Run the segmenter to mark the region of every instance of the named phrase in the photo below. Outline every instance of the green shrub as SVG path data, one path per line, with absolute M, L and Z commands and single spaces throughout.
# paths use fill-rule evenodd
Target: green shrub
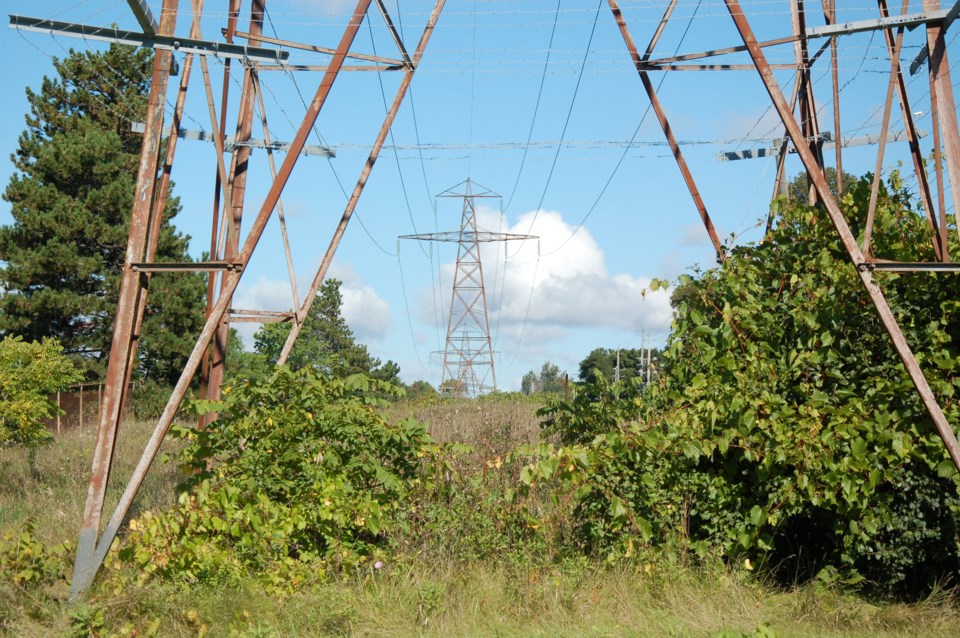
M 737 247 L 721 267 L 682 280 L 673 297 L 677 315 L 663 356 L 660 382 L 650 389 L 635 410 L 612 388 L 595 387 L 572 403 L 554 402 L 543 412 L 568 445 L 532 463 L 524 477 L 533 482 L 558 475 L 576 495 L 581 536 L 589 549 L 620 552 L 632 538 L 662 544 L 680 532 L 697 552 L 719 551 L 730 560 L 762 564 L 787 583 L 824 574 L 847 583 L 864 579 L 879 591 L 915 596 L 957 573 L 957 474 L 831 225 L 817 208 L 782 203 L 777 226 L 762 245 Z M 960 307 L 953 287 L 940 275 L 877 276 L 951 424 L 960 422 Z M 928 231 L 893 178 L 892 191 L 881 196 L 874 239 L 878 256 L 915 262 L 932 256 Z M 844 212 L 855 233 L 861 233 L 870 183 L 863 179 L 843 200 Z
M 31 446 L 48 441 L 52 438 L 43 421 L 58 415 L 59 407 L 49 396 L 81 380 L 83 375 L 63 354 L 63 349 L 55 339 L 45 339 L 40 342 L 24 342 L 21 337 L 7 336 L 0 343 L 0 446 L 18 444 Z
M 638 420 L 641 414 L 643 383 L 639 377 L 620 382 L 610 382 L 602 375 L 596 375 L 596 381 L 578 384 L 576 394 L 572 400 L 565 400 L 558 397 L 547 397 L 547 404 L 537 411 L 537 415 L 548 417 L 541 422 L 545 434 L 558 434 L 562 443 L 566 445 L 590 443 L 596 436 L 622 430 Z
M 47 546 L 37 538 L 33 523 L 29 521 L 19 529 L 8 530 L 0 539 L 0 581 L 12 584 L 23 589 L 53 584 L 59 581 L 65 581 L 73 554 L 70 542 L 54 546 Z
M 358 375 L 333 380 L 308 367 L 294 373 L 283 367 L 262 384 L 225 388 L 221 403 L 201 402 L 201 411 L 216 411 L 220 416 L 204 431 L 182 428 L 175 432 L 189 443 L 179 457 L 190 474 L 177 507 L 169 512 L 147 513 L 131 523 L 132 535 L 122 555 L 149 573 L 189 580 L 237 580 L 248 574 L 280 588 L 296 587 L 307 580 L 323 579 L 328 570 L 350 568 L 381 556 L 387 549 L 387 535 L 414 484 L 423 458 L 437 451 L 423 425 L 409 419 L 393 426 L 377 410 L 383 401 L 369 398 L 372 393 L 396 392 L 394 386 Z
M 410 506 L 404 514 L 405 530 L 400 539 L 408 553 L 435 557 L 447 564 L 469 565 L 495 558 L 498 565 L 530 564 L 551 560 L 566 550 L 550 516 L 552 510 L 549 495 L 542 491 L 520 488 L 520 474 L 537 451 L 523 445 L 515 452 L 491 457 L 478 463 L 473 448 L 456 444 L 445 448 L 431 459 L 431 467 L 424 467 L 424 478 L 411 496 Z

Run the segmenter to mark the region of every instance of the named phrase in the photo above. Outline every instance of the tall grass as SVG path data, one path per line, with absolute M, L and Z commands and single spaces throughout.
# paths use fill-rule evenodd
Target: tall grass
M 520 571 L 499 567 L 492 561 L 482 564 L 388 565 L 378 573 L 365 572 L 283 597 L 272 596 L 252 586 L 243 590 L 208 587 L 186 588 L 167 583 L 132 588 L 91 599 L 85 611 L 102 611 L 104 626 L 126 629 L 116 635 L 132 636 L 155 631 L 155 635 L 177 637 L 214 636 L 275 637 L 297 636 L 428 637 L 487 636 L 696 636 L 729 638 L 745 636 L 808 637 L 955 637 L 960 614 L 945 594 L 915 605 L 874 605 L 855 597 L 814 587 L 782 592 L 723 570 L 678 569 L 663 573 L 620 567 L 584 566 L 568 569 Z M 57 622 L 63 627 L 77 626 L 77 611 L 66 610 Z M 24 623 L 22 635 L 46 635 L 39 624 Z
M 823 586 L 811 585 L 791 590 L 776 589 L 745 570 L 716 563 L 693 565 L 652 558 L 617 564 L 582 557 L 537 561 L 531 548 L 529 560 L 496 549 L 467 553 L 461 547 L 483 547 L 483 511 L 472 512 L 469 500 L 429 537 L 407 539 L 381 569 L 372 568 L 314 583 L 288 595 L 269 594 L 252 582 L 243 587 L 193 586 L 158 579 L 143 583 L 129 567 L 114 566 L 79 605 L 67 605 L 65 583 L 46 591 L 27 590 L 0 582 L 0 634 L 23 636 L 446 636 L 859 636 L 955 636 L 960 619 L 960 605 L 945 591 L 912 605 L 873 602 Z M 95 433 L 92 429 L 68 431 L 38 453 L 33 474 L 25 450 L 0 449 L 0 534 L 21 528 L 32 519 L 37 537 L 49 544 L 75 540 L 83 507 Z M 471 444 L 476 450 L 470 466 L 481 469 L 522 442 L 538 441 L 537 403 L 526 399 L 397 404 L 388 409 L 392 418 L 413 417 L 427 422 L 435 439 Z M 111 510 L 154 424 L 128 421 L 121 430 L 106 512 Z M 173 502 L 180 475 L 174 464 L 156 463 L 135 505 L 139 509 L 164 508 Z M 483 499 L 486 482 L 479 481 L 472 498 Z
M 512 394 L 507 396 L 495 395 L 476 400 L 456 399 L 400 402 L 389 407 L 386 411 L 391 418 L 413 418 L 427 425 L 431 435 L 440 442 L 453 442 L 467 444 L 474 448 L 476 457 L 480 460 L 504 455 L 522 443 L 536 443 L 540 438 L 540 418 L 535 414 L 541 403 L 535 398 Z
M 39 538 L 48 543 L 74 541 L 78 533 L 86 498 L 96 431 L 95 426 L 65 430 L 52 445 L 41 447 L 35 454 L 35 468 L 31 469 L 28 450 L 21 448 L 0 448 L 0 531 L 22 526 L 29 520 L 33 522 Z M 115 449 L 114 464 L 104 510 L 105 515 L 109 515 L 123 490 L 125 481 L 130 475 L 155 424 L 149 421 L 127 421 L 120 428 Z M 172 503 L 175 497 L 174 487 L 180 475 L 174 464 L 157 462 L 145 482 L 135 505 L 136 509 L 162 507 Z

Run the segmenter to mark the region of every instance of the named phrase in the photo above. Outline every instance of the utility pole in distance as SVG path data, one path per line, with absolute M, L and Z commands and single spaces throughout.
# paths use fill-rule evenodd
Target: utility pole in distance
M 495 198 L 502 199 L 500 195 L 474 183 L 469 179 L 439 194 L 437 198 L 459 198 L 463 200 L 460 231 L 452 231 L 401 236 L 400 239 L 457 243 L 458 250 L 449 315 L 440 386 L 441 395 L 455 397 L 474 397 L 486 391 L 496 389 L 496 378 L 480 252 L 481 243 L 536 239 L 538 236 L 482 231 L 478 229 L 474 199 L 479 198 Z

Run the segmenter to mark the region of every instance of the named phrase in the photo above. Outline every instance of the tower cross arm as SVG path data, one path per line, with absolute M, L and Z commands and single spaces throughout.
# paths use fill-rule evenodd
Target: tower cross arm
M 539 239 L 539 236 L 523 234 L 502 233 L 486 231 L 452 231 L 407 235 L 401 235 L 400 239 L 457 243 L 462 241 L 466 243 L 474 242 L 481 243 Z

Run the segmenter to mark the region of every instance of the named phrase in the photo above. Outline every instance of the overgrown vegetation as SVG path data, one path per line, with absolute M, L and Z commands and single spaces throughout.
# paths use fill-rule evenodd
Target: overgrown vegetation
M 383 362 L 369 353 L 367 346 L 356 341 L 353 333 L 342 314 L 343 299 L 340 280 L 330 278 L 323 282 L 307 315 L 300 333 L 285 363 L 292 371 L 310 367 L 328 376 L 343 377 L 355 374 L 364 374 L 374 379 L 400 386 L 398 365 L 392 361 Z M 239 335 L 233 334 L 230 341 L 235 344 L 228 361 L 228 375 L 236 381 L 244 380 L 259 383 L 267 379 L 279 358 L 291 329 L 290 323 L 266 323 L 254 334 L 254 352 L 244 352 L 239 343 Z
M 577 489 L 576 513 L 590 546 L 626 556 L 637 538 L 659 546 L 679 537 L 696 556 L 718 553 L 728 561 L 743 560 L 762 566 L 786 584 L 816 577 L 863 584 L 878 592 L 917 596 L 957 574 L 957 474 L 833 231 L 818 209 L 783 202 L 777 225 L 764 244 L 736 248 L 724 266 L 681 281 L 673 296 L 677 316 L 663 356 L 662 379 L 643 396 L 629 385 L 609 388 L 601 381 L 570 403 L 554 402 L 545 411 L 548 428 L 559 432 L 564 446 L 538 462 L 533 477 L 558 480 Z M 951 423 L 960 422 L 960 315 L 955 289 L 936 274 L 919 278 L 889 275 L 881 279 L 909 342 L 916 351 Z M 927 230 L 894 177 L 878 208 L 875 250 L 886 259 L 916 261 L 931 257 Z M 862 180 L 843 197 L 844 210 L 855 233 L 861 230 L 870 181 Z
M 169 576 L 190 582 L 211 581 L 237 585 L 246 578 L 261 579 L 284 591 L 324 577 L 330 572 L 354 568 L 381 556 L 386 537 L 416 482 L 420 460 L 435 449 L 423 425 L 408 419 L 392 425 L 375 409 L 383 403 L 374 394 L 398 392 L 394 386 L 358 374 L 338 380 L 307 366 L 296 373 L 281 367 L 262 384 L 245 383 L 226 391 L 223 402 L 200 402 L 198 408 L 220 415 L 206 430 L 179 428 L 174 434 L 189 441 L 178 460 L 189 473 L 178 507 L 169 512 L 147 513 L 131 522 L 133 533 L 122 556 L 143 570 L 144 575 Z
M 246 380 L 225 389 L 223 402 L 197 405 L 219 416 L 208 429 L 177 429 L 182 447 L 169 464 L 185 470 L 176 504 L 150 493 L 83 607 L 61 608 L 70 547 L 25 518 L 10 522 L 0 548 L 0 574 L 8 601 L 0 604 L 0 627 L 67 627 L 81 635 L 186 635 L 391 634 L 684 634 L 726 636 L 837 635 L 952 635 L 958 612 L 951 588 L 958 570 L 958 478 L 832 231 L 817 208 L 782 201 L 777 224 L 765 243 L 735 248 L 723 266 L 681 279 L 673 294 L 675 323 L 652 384 L 637 376 L 616 383 L 599 373 L 568 399 L 499 394 L 472 401 L 442 401 L 426 392 L 409 401 L 387 402 L 397 387 L 362 375 L 337 376 L 326 364 L 279 369 L 264 381 Z M 941 274 L 907 279 L 890 274 L 881 281 L 951 423 L 960 422 L 960 306 Z M 928 256 L 927 231 L 895 179 L 881 197 L 874 248 L 885 258 L 913 261 Z M 842 206 L 858 233 L 869 182 L 849 187 Z M 170 469 L 161 494 L 174 493 Z
M 46 429 L 44 421 L 57 415 L 59 408 L 50 396 L 80 380 L 82 375 L 63 354 L 61 345 L 53 339 L 45 339 L 39 342 L 25 342 L 21 337 L 5 337 L 0 342 L 0 447 L 7 445 L 24 445 L 32 448 L 41 443 L 49 442 L 53 437 Z

